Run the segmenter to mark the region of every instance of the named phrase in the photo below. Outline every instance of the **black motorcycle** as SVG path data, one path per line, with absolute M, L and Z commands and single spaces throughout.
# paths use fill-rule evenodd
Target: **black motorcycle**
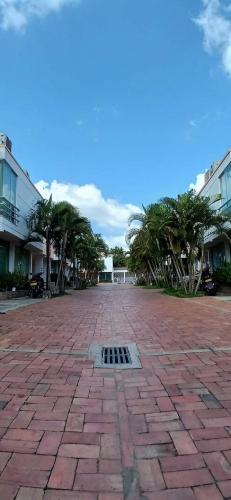
M 38 273 L 38 274 L 33 275 L 28 285 L 28 296 L 32 298 L 41 298 L 43 297 L 44 289 L 44 281 L 42 277 L 42 273 Z
M 218 286 L 214 279 L 212 275 L 207 273 L 203 275 L 202 276 L 200 288 L 205 294 L 206 295 L 210 296 L 214 296 L 216 295 L 218 290 Z

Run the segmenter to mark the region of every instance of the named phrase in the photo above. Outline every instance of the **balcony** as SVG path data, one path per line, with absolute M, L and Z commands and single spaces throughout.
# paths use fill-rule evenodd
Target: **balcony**
M 18 220 L 19 209 L 16 207 L 5 198 L 1 196 L 0 199 L 0 216 L 4 216 L 3 217 L 8 220 L 15 225 L 17 225 L 19 218 Z
M 226 215 L 231 215 L 231 198 L 219 208 L 218 212 L 222 213 Z

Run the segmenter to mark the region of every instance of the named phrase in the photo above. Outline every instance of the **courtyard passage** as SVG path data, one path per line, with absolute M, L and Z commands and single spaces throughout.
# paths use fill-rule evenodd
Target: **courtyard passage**
M 231 497 L 231 303 L 219 301 L 213 298 L 203 298 L 186 300 L 163 296 L 159 292 L 121 285 L 101 285 L 95 288 L 41 303 L 0 316 L 0 500 L 218 500 Z M 141 369 L 94 368 L 94 360 L 88 358 L 88 348 L 91 343 L 117 345 L 136 344 L 140 353 Z

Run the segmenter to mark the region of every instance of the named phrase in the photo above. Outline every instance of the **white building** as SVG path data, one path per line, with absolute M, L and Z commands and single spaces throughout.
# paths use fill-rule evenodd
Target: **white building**
M 215 209 L 225 214 L 231 214 L 231 151 L 230 149 L 221 161 L 214 162 L 210 169 L 205 173 L 205 184 L 200 192 L 201 196 L 210 197 L 211 200 L 216 200 L 217 195 L 220 199 L 211 206 Z M 206 259 L 212 268 L 216 268 L 221 266 L 226 262 L 231 262 L 231 250 L 229 242 L 224 236 L 218 235 L 216 231 L 211 230 L 207 232 L 205 241 L 206 247 Z
M 110 255 L 106 257 L 104 257 L 104 271 L 100 273 L 99 274 L 99 282 L 125 283 L 133 283 L 135 278 L 134 274 L 130 273 L 126 267 L 120 267 L 114 268 L 113 263 L 113 257 L 114 256 Z
M 43 199 L 31 181 L 27 172 L 22 169 L 12 153 L 12 144 L 8 137 L 4 134 L 0 133 L 0 275 L 9 272 L 20 271 L 25 274 L 43 272 L 43 257 L 44 247 L 43 243 L 33 242 L 28 243 L 28 237 L 29 233 L 27 225 L 27 219 L 28 215 L 38 200 Z

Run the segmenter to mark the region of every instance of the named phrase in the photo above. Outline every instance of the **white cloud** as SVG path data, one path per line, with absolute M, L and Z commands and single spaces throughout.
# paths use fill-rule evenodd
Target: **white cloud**
M 203 33 L 204 37 L 204 47 L 207 52 L 212 53 L 214 52 L 219 54 L 221 58 L 223 68 L 227 74 L 231 77 L 231 20 L 230 16 L 231 6 L 231 1 L 228 6 L 221 0 L 202 0 L 203 5 L 203 9 L 199 15 L 194 21 L 199 26 Z
M 24 31 L 26 26 L 31 18 L 36 17 L 43 17 L 53 12 L 57 12 L 63 7 L 67 5 L 78 5 L 81 0 L 0 0 L 0 27 L 6 30 L 11 29 L 18 31 Z
M 198 126 L 197 125 L 195 121 L 196 120 L 190 120 L 188 124 L 189 124 L 189 126 L 194 128 Z
M 45 180 L 41 180 L 35 184 L 37 188 L 44 197 L 47 198 L 52 194 L 53 200 L 58 201 L 66 200 L 79 208 L 82 214 L 90 219 L 94 223 L 103 228 L 107 228 L 111 230 L 121 229 L 121 231 L 126 231 L 128 224 L 128 219 L 131 214 L 136 213 L 140 211 L 139 207 L 129 203 L 123 204 L 114 199 L 104 197 L 100 189 L 93 184 L 80 185 L 68 183 L 63 183 L 53 180 L 50 185 Z
M 115 236 L 111 236 L 109 237 L 105 236 L 105 240 L 107 244 L 110 248 L 117 246 L 122 247 L 126 250 L 128 250 L 128 247 L 126 243 L 125 238 L 126 233 L 123 233 L 125 234 Z
M 196 176 L 196 180 L 195 184 L 193 183 L 190 184 L 189 189 L 194 189 L 198 194 L 204 185 L 205 181 L 205 175 L 204 173 L 200 173 Z

